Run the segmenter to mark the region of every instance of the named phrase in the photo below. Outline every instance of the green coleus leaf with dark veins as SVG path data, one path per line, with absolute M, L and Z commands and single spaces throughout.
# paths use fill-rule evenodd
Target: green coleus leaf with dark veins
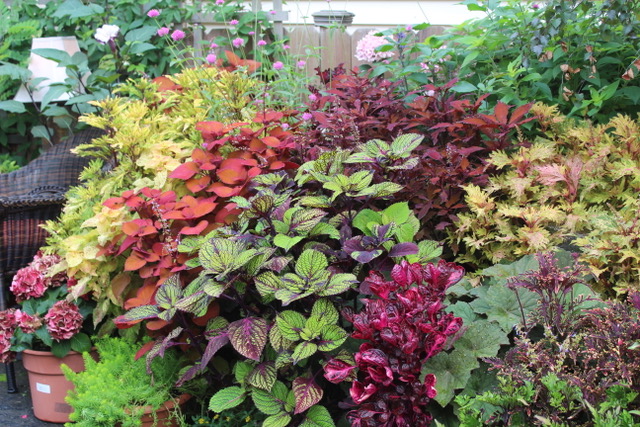
M 213 238 L 203 245 L 199 253 L 199 257 L 203 267 L 207 273 L 216 276 L 216 279 L 220 280 L 227 274 L 243 266 L 251 260 L 257 253 L 257 249 L 246 249 L 246 245 L 243 242 L 231 240 L 226 238 Z
M 166 321 L 170 321 L 177 311 L 176 304 L 182 296 L 182 289 L 178 274 L 171 276 L 161 285 L 156 293 L 155 299 L 158 307 L 165 310 L 158 313 L 158 318 Z
M 318 405 L 313 405 L 305 414 L 305 418 L 300 425 L 300 427 L 335 427 L 335 424 L 328 410 L 324 406 Z
M 238 320 L 229 324 L 228 329 L 229 338 L 234 348 L 242 355 L 250 359 L 258 361 L 261 355 L 267 340 L 267 336 L 268 328 L 266 320 L 258 317 L 250 317 Z
M 300 333 L 305 326 L 306 320 L 302 314 L 292 310 L 285 310 L 276 316 L 276 325 L 280 331 L 283 337 L 291 341 L 298 341 L 300 338 Z
M 241 387 L 233 386 L 220 390 L 210 398 L 209 409 L 217 413 L 237 406 L 243 402 L 246 396 L 245 391 Z
M 275 364 L 272 360 L 267 362 L 264 362 L 256 366 L 246 377 L 246 383 L 253 386 L 266 391 L 270 391 L 276 380 L 276 371 Z

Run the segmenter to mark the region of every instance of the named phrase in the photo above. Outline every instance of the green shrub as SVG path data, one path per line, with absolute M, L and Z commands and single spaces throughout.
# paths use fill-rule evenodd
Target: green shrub
M 75 388 L 68 395 L 66 400 L 75 411 L 69 416 L 72 423 L 66 424 L 81 427 L 112 427 L 120 423 L 124 427 L 138 426 L 144 410 L 142 406 L 149 405 L 156 410 L 165 402 L 172 398 L 173 385 L 178 375 L 180 368 L 179 359 L 176 352 L 172 350 L 165 352 L 164 357 L 155 359 L 151 365 L 151 376 L 144 359 L 135 359 L 140 344 L 120 338 L 107 338 L 97 341 L 96 345 L 100 361 L 95 361 L 89 353 L 84 353 L 85 370 L 76 374 L 64 364 L 62 369 L 67 379 L 73 383 Z

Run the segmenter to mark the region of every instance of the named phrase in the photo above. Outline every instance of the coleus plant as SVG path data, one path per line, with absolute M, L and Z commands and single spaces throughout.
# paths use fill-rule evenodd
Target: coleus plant
M 314 159 L 323 151 L 337 146 L 348 150 L 362 144 L 368 145 L 367 155 L 358 160 L 364 169 L 389 172 L 390 167 L 396 178 L 385 177 L 406 187 L 401 197 L 413 203 L 424 232 L 431 238 L 442 236 L 441 231 L 451 225 L 458 213 L 466 210 L 462 184 L 486 185 L 493 169 L 486 160 L 492 151 L 514 146 L 513 136 L 520 127 L 534 119 L 527 116 L 532 104 L 524 105 L 514 109 L 503 103 L 498 103 L 492 111 L 483 111 L 486 95 L 475 101 L 465 98 L 451 90 L 458 81 L 454 79 L 442 86 L 427 85 L 406 98 L 398 89 L 400 82 L 392 83 L 380 77 L 376 78 L 340 73 L 325 88 L 313 88 L 307 108 L 311 115 L 311 129 L 297 137 L 305 160 Z M 406 142 L 391 148 L 388 142 L 414 131 L 422 138 L 415 146 Z M 407 159 L 413 149 L 412 160 Z
M 454 340 L 462 324 L 462 319 L 444 311 L 443 301 L 446 289 L 460 280 L 465 273 L 462 267 L 441 260 L 437 265 L 431 264 L 424 266 L 403 261 L 392 268 L 390 281 L 378 272 L 372 272 L 365 281 L 369 290 L 376 298 L 363 298 L 364 307 L 358 314 L 345 307 L 345 318 L 354 325 L 353 338 L 364 340 L 355 356 L 355 365 L 350 365 L 342 355 L 327 362 L 324 367 L 326 379 L 335 383 L 352 380 L 350 395 L 355 408 L 347 415 L 353 426 L 430 426 L 432 418 L 426 408 L 428 403 L 437 394 L 435 389 L 436 377 L 431 373 L 422 378 L 421 370 L 425 362 Z M 354 380 L 351 370 L 357 366 L 358 371 Z
M 436 243 L 414 243 L 419 224 L 406 203 L 388 202 L 402 187 L 391 182 L 370 183 L 372 172 L 352 171 L 345 161 L 352 153 L 337 150 L 324 153 L 316 160 L 301 166 L 294 181 L 285 171 L 253 176 L 244 193 L 229 200 L 241 211 L 236 222 L 213 230 L 207 235 L 181 240 L 178 251 L 192 258 L 185 263 L 191 270 L 177 271 L 159 286 L 154 301 L 131 308 L 128 313 L 115 320 L 123 328 L 145 320 L 149 323 L 165 322 L 162 330 L 156 332 L 156 340 L 147 347 L 147 360 L 151 360 L 169 347 L 188 343 L 193 347 L 195 362 L 180 379 L 181 384 L 203 373 L 221 388 L 211 397 L 210 408 L 218 412 L 233 408 L 249 397 L 267 416 L 266 425 L 313 422 L 332 426 L 328 409 L 335 410 L 341 395 L 337 387 L 327 394 L 317 375 L 322 369 L 320 362 L 339 352 L 348 335 L 337 315 L 339 310 L 356 302 L 358 284 L 374 266 L 388 273 L 396 260 L 428 261 L 442 252 Z M 197 324 L 214 305 L 220 310 L 219 316 L 210 319 L 203 328 Z M 230 369 L 216 369 L 223 359 Z

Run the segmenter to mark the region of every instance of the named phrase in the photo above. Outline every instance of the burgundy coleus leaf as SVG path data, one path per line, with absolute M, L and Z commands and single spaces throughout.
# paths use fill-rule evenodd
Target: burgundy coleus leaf
M 371 379 L 386 386 L 390 384 L 393 380 L 393 373 L 389 364 L 388 356 L 381 349 L 374 348 L 356 353 L 355 360 L 360 370 L 366 371 Z
M 321 387 L 317 385 L 313 378 L 299 377 L 293 380 L 292 387 L 295 398 L 295 409 L 294 414 L 300 414 L 319 402 L 323 396 L 323 391 Z
M 208 339 L 207 345 L 200 361 L 192 365 L 178 380 L 175 386 L 180 386 L 194 377 L 199 373 L 204 371 L 207 367 L 210 361 L 220 348 L 221 348 L 229 342 L 229 337 L 225 332 Z
M 350 395 L 353 401 L 357 404 L 361 404 L 372 396 L 378 389 L 376 385 L 372 383 L 366 385 L 361 382 L 356 380 L 353 383 L 350 389 Z
M 239 353 L 248 358 L 257 361 L 259 360 L 267 341 L 267 336 L 268 326 L 266 320 L 258 317 L 249 317 L 231 323 L 228 327 L 229 338 L 233 346 Z

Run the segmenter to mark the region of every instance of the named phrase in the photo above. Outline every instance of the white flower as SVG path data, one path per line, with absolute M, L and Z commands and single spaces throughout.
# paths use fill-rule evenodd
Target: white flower
M 95 33 L 94 38 L 103 44 L 107 43 L 118 35 L 120 28 L 116 25 L 104 25 L 97 29 Z

